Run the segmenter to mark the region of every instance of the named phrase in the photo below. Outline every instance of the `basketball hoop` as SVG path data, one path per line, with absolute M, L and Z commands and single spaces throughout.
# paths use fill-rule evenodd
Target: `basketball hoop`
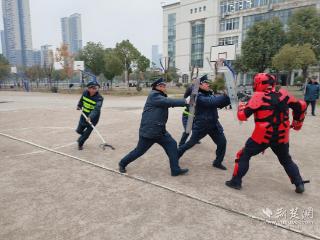
M 217 68 L 222 67 L 224 66 L 224 64 L 225 58 L 219 58 L 215 63 L 216 67 L 219 67 Z
M 236 45 L 225 45 L 221 46 L 213 46 L 211 47 L 210 60 L 212 62 L 221 62 L 221 58 L 223 61 L 227 60 L 227 61 L 231 60 L 231 61 L 236 59 Z

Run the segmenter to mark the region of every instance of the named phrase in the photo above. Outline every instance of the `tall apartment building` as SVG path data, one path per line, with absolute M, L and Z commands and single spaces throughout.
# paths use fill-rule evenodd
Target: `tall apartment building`
M 206 59 L 210 57 L 211 46 L 236 44 L 237 48 L 237 53 L 240 54 L 241 48 L 241 44 L 245 36 L 246 30 L 250 28 L 255 22 L 272 18 L 277 16 L 286 27 L 289 18 L 295 10 L 305 7 L 315 7 L 320 9 L 320 0 L 298 0 L 294 1 L 290 0 L 181 0 L 181 1 L 163 6 L 163 53 L 164 57 L 170 57 L 172 65 L 179 69 L 179 73 L 183 76 L 182 82 L 190 82 L 190 72 L 191 66 L 198 66 L 201 74 L 207 74 L 212 75 L 210 66 Z
M 41 64 L 41 51 L 39 50 L 34 50 L 33 53 L 33 65 L 36 66 L 40 66 Z
M 0 37 L 2 50 L 2 54 L 6 57 L 6 46 L 5 39 L 4 30 L 0 30 Z
M 77 13 L 73 14 L 68 17 L 61 18 L 62 41 L 63 43 L 68 45 L 71 53 L 77 53 L 82 47 L 82 34 L 81 19 L 81 15 Z
M 41 51 L 40 49 L 41 55 L 41 66 L 46 67 L 53 65 L 55 61 L 55 55 L 54 57 L 55 52 L 54 47 L 50 45 L 45 45 L 41 46 Z
M 4 29 L 3 36 L 1 33 L 1 40 L 5 55 L 9 61 L 11 65 L 24 66 L 32 66 L 33 64 L 34 56 L 32 48 L 32 41 L 31 28 L 30 15 L 29 0 L 2 0 L 3 21 L 4 25 Z
M 152 58 L 151 66 L 154 65 L 156 66 L 154 67 L 161 68 L 160 64 L 160 60 L 162 57 L 162 56 L 159 52 L 159 46 L 157 45 L 152 45 L 152 56 L 151 60 Z

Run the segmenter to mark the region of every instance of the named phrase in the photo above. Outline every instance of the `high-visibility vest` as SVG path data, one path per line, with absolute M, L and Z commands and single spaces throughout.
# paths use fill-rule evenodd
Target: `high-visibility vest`
M 82 105 L 83 109 L 82 107 L 83 112 L 87 113 L 89 114 L 93 109 L 94 111 L 95 105 L 96 107 L 96 102 L 84 96 L 82 96 Z

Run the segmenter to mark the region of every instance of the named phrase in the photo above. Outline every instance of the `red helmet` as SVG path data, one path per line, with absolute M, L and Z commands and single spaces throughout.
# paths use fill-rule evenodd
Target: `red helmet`
M 266 73 L 259 73 L 254 76 L 254 83 L 253 90 L 258 92 L 262 92 L 267 90 L 269 88 L 274 88 L 276 84 L 276 77 L 273 75 Z

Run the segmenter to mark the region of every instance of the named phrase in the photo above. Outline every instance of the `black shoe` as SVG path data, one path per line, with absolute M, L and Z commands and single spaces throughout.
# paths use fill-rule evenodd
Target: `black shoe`
M 201 141 L 198 141 L 197 144 L 201 144 Z
M 79 144 L 78 145 L 78 150 L 83 150 L 83 145 Z
M 213 167 L 223 170 L 227 170 L 227 168 L 223 165 L 221 163 L 219 164 L 213 163 Z
M 312 113 L 312 116 L 316 116 L 316 114 Z
M 82 132 L 81 132 L 76 129 L 75 132 L 79 134 L 80 135 L 82 135 Z
M 119 172 L 122 173 L 126 173 L 126 171 L 125 167 L 124 167 L 119 164 Z
M 171 176 L 177 176 L 186 174 L 189 170 L 187 169 L 180 169 L 179 171 L 171 172 Z
M 227 186 L 234 189 L 239 190 L 241 189 L 241 184 L 235 183 L 234 181 L 230 180 L 231 181 L 227 181 L 225 182 L 226 186 Z
M 304 184 L 303 183 L 296 185 L 296 187 L 295 192 L 301 194 L 305 191 Z

